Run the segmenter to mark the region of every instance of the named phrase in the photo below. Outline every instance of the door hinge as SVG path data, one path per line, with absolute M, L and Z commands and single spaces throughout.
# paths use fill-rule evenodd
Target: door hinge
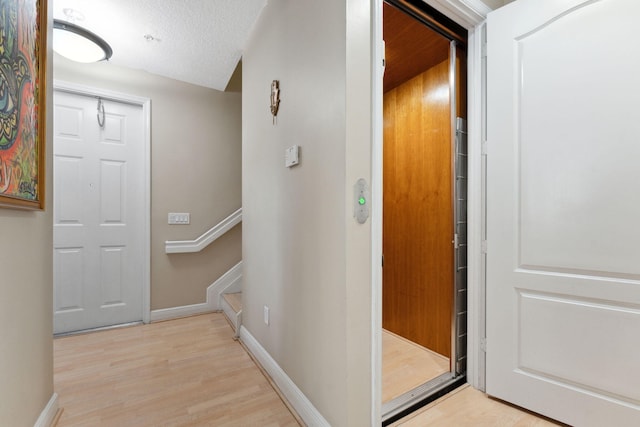
M 381 267 L 384 267 L 384 255 L 382 255 L 381 258 Z
M 487 240 L 483 240 L 481 243 L 481 249 L 482 253 L 487 254 Z
M 484 42 L 481 47 L 481 57 L 483 58 L 487 58 L 487 44 L 488 43 Z
M 481 144 L 481 155 L 482 155 L 486 156 L 488 151 L 488 143 L 487 141 L 483 141 Z
M 454 233 L 454 238 L 452 242 L 454 246 L 454 249 L 458 249 L 459 247 L 459 237 L 457 233 L 455 235 Z
M 486 353 L 487 351 L 487 338 L 485 337 L 480 339 L 480 349 L 484 352 Z

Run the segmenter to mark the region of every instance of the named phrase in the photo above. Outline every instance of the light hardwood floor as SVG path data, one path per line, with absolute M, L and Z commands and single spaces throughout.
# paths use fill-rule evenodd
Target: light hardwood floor
M 222 314 L 216 313 L 163 322 L 54 339 L 54 389 L 59 395 L 59 402 L 62 412 L 56 425 L 60 427 L 71 426 L 233 426 L 299 426 L 297 422 L 263 374 L 239 343 L 233 340 L 233 332 Z
M 222 314 L 215 313 L 168 321 L 54 339 L 54 387 L 59 396 L 60 411 L 55 426 L 119 427 L 170 426 L 301 426 L 242 346 L 232 339 L 233 331 Z M 439 426 L 487 426 L 523 426 L 540 427 L 557 425 L 536 416 L 487 397 L 467 386 L 444 397 L 393 425 L 406 427 Z
M 383 354 L 382 359 L 382 401 L 385 403 L 444 373 L 449 371 L 449 359 L 388 331 L 383 330 L 382 337 Z
M 564 425 L 537 416 L 531 413 L 488 397 L 483 393 L 467 385 L 452 392 L 438 400 L 391 425 L 393 427 L 477 427 L 547 427 Z

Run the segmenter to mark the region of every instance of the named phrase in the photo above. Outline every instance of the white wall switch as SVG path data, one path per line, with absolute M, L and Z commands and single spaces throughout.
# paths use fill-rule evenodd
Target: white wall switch
M 264 308 L 264 322 L 267 326 L 268 325 L 270 324 L 270 320 L 269 315 L 270 315 L 270 311 L 269 307 L 265 305 Z
M 169 213 L 168 216 L 168 224 L 173 225 L 186 225 L 190 224 L 190 213 Z
M 299 145 L 295 145 L 286 149 L 285 150 L 285 166 L 289 168 L 298 164 L 299 164 Z

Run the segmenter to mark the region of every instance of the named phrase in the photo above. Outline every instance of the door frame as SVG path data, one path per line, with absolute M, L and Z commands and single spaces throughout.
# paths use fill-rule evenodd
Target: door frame
M 468 201 L 467 208 L 468 230 L 468 274 L 467 383 L 481 390 L 485 389 L 485 353 L 486 347 L 485 310 L 486 306 L 485 295 L 485 207 L 486 193 L 484 185 L 485 129 L 484 92 L 485 82 L 483 51 L 486 45 L 485 17 L 492 9 L 479 0 L 422 0 L 468 30 L 467 57 L 467 114 L 468 136 Z M 372 273 L 371 330 L 372 338 L 371 407 L 374 424 L 379 425 L 381 419 L 382 395 L 382 280 L 381 259 L 382 255 L 383 157 L 383 129 L 382 116 L 383 94 L 382 79 L 384 72 L 384 46 L 382 26 L 382 10 L 383 0 L 372 0 L 371 11 L 372 49 L 371 53 L 372 129 L 371 193 L 372 203 L 371 227 L 372 249 Z
M 150 113 L 151 99 L 112 91 L 58 80 L 53 80 L 53 90 L 89 97 L 99 97 L 103 99 L 142 107 L 144 137 L 143 170 L 144 180 L 142 197 L 144 202 L 144 211 L 142 216 L 143 236 L 143 247 L 142 310 L 142 321 L 146 324 L 150 322 L 150 291 L 150 243 L 151 239 L 150 230 L 151 198 L 150 186 L 151 178 L 150 159 L 151 131 L 150 127 L 151 121 Z

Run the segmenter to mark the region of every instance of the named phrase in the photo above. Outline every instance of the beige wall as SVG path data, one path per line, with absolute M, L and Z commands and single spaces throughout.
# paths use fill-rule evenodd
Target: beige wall
M 199 253 L 166 255 L 163 244 L 167 240 L 188 240 L 195 239 L 241 206 L 241 94 L 213 90 L 150 74 L 143 71 L 118 67 L 106 62 L 94 64 L 77 64 L 55 55 L 54 60 L 54 79 L 144 97 L 151 98 L 151 307 L 155 309 L 187 305 L 204 302 L 206 298 L 206 288 L 241 259 L 241 225 L 235 228 Z M 191 224 L 182 226 L 167 225 L 168 212 L 191 212 Z
M 52 296 L 52 218 L 51 190 L 49 185 L 46 196 L 46 210 L 42 212 L 30 212 L 0 208 L 0 406 L 0 426 L 32 427 L 53 395 Z M 47 144 L 46 182 L 51 183 L 51 145 Z M 51 141 L 51 106 L 50 97 L 47 106 L 47 141 Z M 49 61 L 48 72 L 52 68 Z
M 371 360 L 370 223 L 358 225 L 353 218 L 353 185 L 358 177 L 370 178 L 370 51 L 369 4 L 367 0 L 294 1 L 275 0 L 268 3 L 247 45 L 243 58 L 243 211 L 244 215 L 243 256 L 243 323 L 333 427 L 370 425 Z M 279 79 L 282 99 L 277 124 L 273 126 L 268 104 L 272 79 Z M 301 146 L 301 164 L 293 169 L 284 168 L 284 149 L 294 144 Z M 271 321 L 268 327 L 263 321 L 264 305 L 270 306 Z

